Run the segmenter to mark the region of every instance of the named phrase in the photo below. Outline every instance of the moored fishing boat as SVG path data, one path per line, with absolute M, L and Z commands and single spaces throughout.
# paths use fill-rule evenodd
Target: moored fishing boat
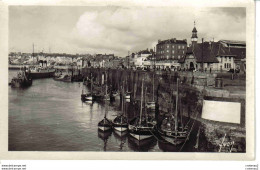
M 101 120 L 98 124 L 98 129 L 100 129 L 102 131 L 107 131 L 112 129 L 112 124 L 111 120 L 107 119 L 106 115 L 107 117 L 107 103 L 105 103 L 105 112 L 104 119 Z
M 180 122 L 178 117 L 181 115 L 178 115 L 179 110 L 178 103 L 179 105 L 178 92 L 178 88 L 179 80 L 177 77 L 177 90 L 176 99 L 175 110 L 175 114 L 168 118 L 166 117 L 162 122 L 161 126 L 160 126 L 158 131 L 161 137 L 171 144 L 176 145 L 183 143 L 189 138 L 188 131 L 188 124 L 187 124 L 184 126 L 182 122 Z
M 154 97 L 155 96 L 154 93 L 154 82 L 155 76 L 153 72 L 153 86 L 152 93 L 153 91 L 152 97 L 152 101 L 146 103 L 147 110 L 148 109 L 150 109 L 154 111 L 156 106 L 156 105 Z
M 152 123 L 148 122 L 146 113 L 145 111 L 145 115 L 142 115 L 143 105 L 143 79 L 142 81 L 142 88 L 141 95 L 140 112 L 140 116 L 133 119 L 129 124 L 129 131 L 131 136 L 140 141 L 140 140 L 144 140 L 153 137 L 153 135 L 154 127 L 155 127 Z
M 92 82 L 93 78 L 92 80 L 92 75 L 91 73 L 90 84 L 90 93 L 87 94 L 83 92 L 85 91 L 82 89 L 81 99 L 83 102 L 88 101 L 93 101 L 93 80 Z M 84 83 L 83 81 L 82 86 L 84 89 Z
M 113 127 L 116 131 L 123 132 L 128 130 L 128 120 L 126 116 L 125 115 L 124 103 L 125 105 L 124 101 L 124 97 L 122 97 L 121 106 L 121 111 L 120 115 L 117 116 L 113 121 Z M 124 90 L 122 86 L 122 94 L 124 94 Z
M 19 73 L 18 71 L 17 77 L 12 78 L 11 82 L 10 83 L 11 87 L 16 88 L 22 88 L 27 87 L 32 85 L 32 78 L 30 77 L 29 76 L 24 67 L 23 70 L 22 69 Z
M 72 77 L 69 75 L 64 74 L 66 75 L 55 76 L 53 79 L 57 81 L 70 82 L 72 82 Z

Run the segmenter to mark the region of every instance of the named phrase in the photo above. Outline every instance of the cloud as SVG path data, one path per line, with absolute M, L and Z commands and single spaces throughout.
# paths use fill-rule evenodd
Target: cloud
M 91 51 L 110 51 L 123 56 L 127 55 L 127 51 L 135 52 L 144 49 L 153 47 L 158 39 L 178 38 L 179 39 L 190 39 L 191 31 L 193 27 L 193 21 L 197 20 L 197 28 L 200 35 L 207 39 L 215 38 L 215 39 L 227 39 L 231 37 L 234 38 L 245 39 L 245 27 L 244 29 L 245 20 L 242 16 L 241 9 L 237 10 L 228 8 L 210 9 L 195 9 L 191 10 L 186 8 L 154 8 L 150 7 L 136 8 L 120 8 L 107 9 L 97 12 L 98 11 L 85 12 L 78 20 L 76 25 L 71 34 L 71 38 L 77 45 L 90 50 Z M 238 17 L 243 19 L 239 20 L 238 21 Z M 235 16 L 236 22 L 234 19 Z
M 196 8 L 152 7 L 125 7 L 106 6 L 102 7 L 16 7 L 10 9 L 10 26 L 9 47 L 12 49 L 26 49 L 31 52 L 31 45 L 33 42 L 41 48 L 47 49 L 50 45 L 54 52 L 75 53 L 114 53 L 119 56 L 123 57 L 127 55 L 128 51 L 135 52 L 148 48 L 153 48 L 159 39 L 163 40 L 173 38 L 190 40 L 194 20 L 196 21 L 196 25 L 200 42 L 202 37 L 206 40 L 214 38 L 215 40 L 224 39 L 245 40 L 246 28 L 245 8 Z

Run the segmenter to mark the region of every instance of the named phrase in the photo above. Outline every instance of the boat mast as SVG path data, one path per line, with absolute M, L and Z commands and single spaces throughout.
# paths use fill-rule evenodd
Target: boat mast
M 93 84 L 92 73 L 90 74 L 91 82 L 91 95 L 92 97 L 93 88 Z
M 106 87 L 105 92 L 105 96 L 107 96 L 107 89 L 108 91 L 107 86 L 108 88 L 107 81 L 107 72 L 105 72 L 106 81 L 105 79 L 106 82 L 104 83 L 106 84 L 105 89 Z
M 145 117 L 146 121 L 145 121 L 147 124 L 147 113 L 146 106 L 144 106 L 145 108 L 144 107 L 145 111 L 144 109 L 145 115 Z M 145 89 L 144 100 L 145 105 L 146 103 L 146 98 L 147 90 L 147 86 Z
M 123 116 L 124 114 L 124 87 L 122 86 L 121 90 L 122 88 L 122 98 L 121 105 L 122 103 L 121 107 Z M 124 82 L 123 83 L 124 85 Z
M 140 115 L 139 124 L 141 125 L 142 112 L 142 108 L 143 96 L 143 84 L 144 78 L 142 78 L 142 83 L 141 96 L 141 101 L 140 106 L 141 104 L 140 109 Z
M 154 64 L 153 77 L 153 103 L 154 101 L 154 86 L 155 72 L 155 46 L 154 49 L 153 56 Z
M 175 115 L 175 130 L 177 136 L 178 124 L 178 90 L 179 78 L 177 78 L 177 85 L 176 100 Z

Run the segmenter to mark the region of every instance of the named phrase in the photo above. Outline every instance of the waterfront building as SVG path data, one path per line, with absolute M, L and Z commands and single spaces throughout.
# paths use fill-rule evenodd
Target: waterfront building
M 163 40 L 164 41 L 158 40 L 156 47 L 156 67 L 157 69 L 176 68 L 180 66 L 180 65 L 178 62 L 179 60 L 185 56 L 187 49 L 187 41 L 186 39 L 180 40 L 175 39 L 177 38 L 171 38 L 173 39 Z
M 153 54 L 153 50 L 151 48 L 149 52 L 148 48 L 145 50 L 144 50 L 137 52 L 133 57 L 133 61 L 135 69 L 136 68 L 141 68 L 143 69 L 145 65 L 145 61 L 149 60 L 148 59 L 148 57 L 152 55 Z M 147 61 L 146 63 L 146 67 L 147 65 Z
M 197 29 L 196 29 L 195 24 L 192 33 L 191 40 L 192 44 L 188 49 L 185 56 L 179 60 L 181 67 L 187 70 L 201 70 L 228 71 L 231 69 L 240 69 L 245 68 L 245 62 L 246 46 L 245 42 L 241 41 L 221 40 L 217 42 L 211 41 L 207 42 L 203 42 L 203 38 L 201 43 L 198 43 Z

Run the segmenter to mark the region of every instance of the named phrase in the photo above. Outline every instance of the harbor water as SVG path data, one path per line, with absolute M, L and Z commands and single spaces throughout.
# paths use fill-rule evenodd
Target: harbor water
M 9 151 L 127 151 L 125 152 L 138 151 L 160 152 L 165 151 L 179 151 L 179 149 L 155 137 L 143 143 L 139 143 L 132 139 L 128 134 L 121 136 L 113 131 L 103 133 L 98 131 L 97 123 L 104 118 L 105 110 L 104 103 L 82 103 L 80 94 L 81 95 L 83 87 L 82 83 L 69 83 L 56 81 L 51 78 L 43 79 L 33 80 L 33 85 L 25 89 L 17 89 L 9 87 L 9 120 L 8 124 L 9 136 Z M 107 118 L 114 119 L 120 111 L 120 100 L 114 102 L 109 104 Z M 197 132 L 196 130 L 191 133 L 190 140 L 184 146 L 182 151 L 189 152 L 195 151 L 194 148 L 196 141 Z M 16 73 L 16 70 L 9 70 L 9 82 Z M 127 114 L 132 114 L 133 109 L 127 102 Z

